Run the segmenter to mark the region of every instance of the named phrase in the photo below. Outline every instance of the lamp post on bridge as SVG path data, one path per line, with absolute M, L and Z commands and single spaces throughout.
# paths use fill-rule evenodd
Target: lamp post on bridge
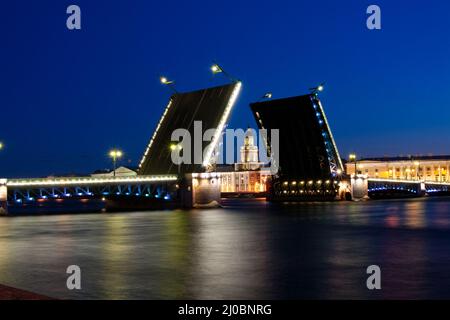
M 170 80 L 166 77 L 165 76 L 161 76 L 160 79 L 161 84 L 168 86 L 176 95 L 179 92 L 174 88 L 175 81 L 171 80 Z
M 171 144 L 170 147 L 170 149 L 172 152 L 176 150 L 181 151 L 182 149 L 182 148 L 181 144 Z M 180 174 L 180 163 L 178 163 L 177 167 L 178 173 L 178 177 Z
M 322 83 L 316 87 L 311 88 L 309 89 L 312 94 L 317 95 L 318 93 L 323 91 L 324 89 L 324 83 Z
M 349 159 L 350 161 L 354 161 L 355 171 L 355 179 L 357 175 L 357 158 L 356 154 L 353 153 L 349 155 Z
M 216 63 L 214 63 L 211 67 L 210 69 L 214 76 L 216 74 L 221 73 L 231 81 L 234 82 L 238 81 L 237 80 L 224 70 L 223 67 Z
M 116 174 L 116 164 L 118 159 L 122 157 L 123 154 L 122 151 L 115 149 L 113 150 L 111 150 L 109 154 L 112 159 L 113 163 L 113 175 L 115 178 Z

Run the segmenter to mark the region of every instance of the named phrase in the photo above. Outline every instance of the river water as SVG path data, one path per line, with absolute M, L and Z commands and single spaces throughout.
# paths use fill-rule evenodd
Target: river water
M 227 200 L 221 209 L 157 211 L 118 213 L 0 217 L 0 283 L 59 298 L 94 299 L 390 299 L 450 298 L 450 198 L 421 198 L 405 200 L 291 204 L 278 205 L 259 200 Z M 66 286 L 66 267 L 77 264 L 81 269 L 81 290 L 69 291 Z M 381 290 L 368 290 L 366 286 L 366 267 L 377 264 L 381 269 Z

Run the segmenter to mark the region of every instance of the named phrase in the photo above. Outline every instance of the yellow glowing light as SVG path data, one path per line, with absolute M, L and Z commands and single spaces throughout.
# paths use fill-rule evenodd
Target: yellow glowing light
M 172 144 L 171 143 L 170 148 L 172 151 L 177 150 L 181 150 L 182 148 L 183 147 L 179 144 Z
M 3 149 L 3 145 L 4 146 L 2 142 L 0 142 L 0 150 Z
M 350 162 L 351 161 L 355 161 L 356 159 L 356 154 L 350 154 L 349 157 Z
M 215 64 L 211 66 L 211 71 L 214 73 L 219 73 L 223 71 L 219 65 Z
M 167 85 L 171 84 L 175 81 L 172 81 L 167 78 L 163 76 L 161 78 L 160 76 L 160 81 L 162 84 Z
M 115 158 L 119 158 L 123 156 L 123 155 L 122 151 L 118 150 L 111 150 L 109 154 L 111 156 L 109 157 Z

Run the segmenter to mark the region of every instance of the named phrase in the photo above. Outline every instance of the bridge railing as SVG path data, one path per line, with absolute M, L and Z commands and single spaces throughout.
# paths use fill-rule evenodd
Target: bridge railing
M 8 179 L 4 180 L 7 187 L 19 187 L 60 186 L 87 185 L 117 184 L 128 184 L 153 183 L 174 181 L 178 180 L 176 175 L 149 175 L 147 176 L 112 177 L 66 177 L 44 178 Z

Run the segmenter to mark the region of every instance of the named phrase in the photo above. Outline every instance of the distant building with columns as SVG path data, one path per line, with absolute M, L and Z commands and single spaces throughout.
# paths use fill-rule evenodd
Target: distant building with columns
M 420 180 L 438 182 L 450 182 L 450 156 L 415 156 L 413 157 L 396 157 L 372 158 L 362 159 L 356 162 L 358 172 L 366 175 L 370 178 L 372 178 L 406 180 Z M 347 174 L 355 174 L 355 162 L 348 162 L 346 165 Z
M 259 161 L 259 150 L 255 143 L 252 129 L 248 129 L 244 139 L 244 143 L 240 148 L 240 161 L 234 164 L 234 172 L 232 167 L 225 167 L 218 170 L 220 175 L 221 193 L 264 193 L 266 190 L 266 183 L 268 178 L 271 174 L 269 168 L 263 167 L 263 163 Z

